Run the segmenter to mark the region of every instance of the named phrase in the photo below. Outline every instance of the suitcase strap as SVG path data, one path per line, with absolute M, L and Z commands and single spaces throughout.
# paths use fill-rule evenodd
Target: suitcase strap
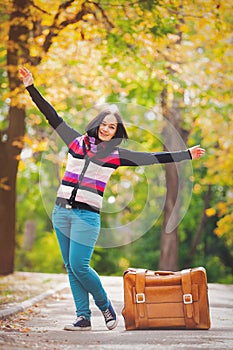
M 194 311 L 194 307 L 192 293 L 192 288 L 191 273 L 191 269 L 186 269 L 181 271 L 181 278 L 183 295 L 184 311 L 184 315 L 186 328 L 195 328 Z
M 136 279 L 135 283 L 136 293 L 136 304 L 137 316 L 139 317 L 135 317 L 135 321 L 136 327 L 137 328 L 145 329 L 148 328 L 148 321 L 146 304 L 145 295 L 145 275 L 147 270 L 143 269 L 137 269 L 136 272 Z

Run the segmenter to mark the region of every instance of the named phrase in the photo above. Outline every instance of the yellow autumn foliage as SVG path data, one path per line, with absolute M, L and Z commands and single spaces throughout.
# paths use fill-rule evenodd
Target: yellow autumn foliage
M 216 209 L 214 208 L 207 208 L 209 209 L 205 209 L 207 210 L 205 211 L 207 216 L 210 217 L 215 215 L 216 213 Z

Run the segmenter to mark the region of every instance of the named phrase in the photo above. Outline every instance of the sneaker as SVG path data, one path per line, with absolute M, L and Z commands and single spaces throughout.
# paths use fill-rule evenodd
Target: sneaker
M 110 330 L 114 329 L 117 325 L 118 323 L 118 319 L 115 311 L 110 301 L 109 307 L 104 311 L 102 311 L 103 315 L 104 316 L 106 325 L 109 330 Z
M 74 323 L 69 325 L 65 325 L 64 330 L 77 331 L 84 331 L 91 330 L 91 324 L 90 320 L 88 320 L 83 316 L 78 316 Z

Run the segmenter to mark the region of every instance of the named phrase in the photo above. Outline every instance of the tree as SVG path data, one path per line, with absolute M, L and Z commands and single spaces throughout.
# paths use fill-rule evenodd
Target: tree
M 223 86 L 221 80 L 223 76 L 214 78 L 216 66 L 228 72 L 228 53 L 229 47 L 218 43 L 222 41 L 227 42 L 230 29 L 230 22 L 227 12 L 230 3 L 219 4 L 209 3 L 202 4 L 197 2 L 184 5 L 179 1 L 173 1 L 171 6 L 167 8 L 168 12 L 173 13 L 177 20 L 177 31 L 165 47 L 159 49 L 162 54 L 166 54 L 167 70 L 166 80 L 170 82 L 170 106 L 166 101 L 167 91 L 165 87 L 162 99 L 164 114 L 176 128 L 185 142 L 193 138 L 199 144 L 203 134 L 202 144 L 213 154 L 208 157 L 206 164 L 209 170 L 206 174 L 206 178 L 201 180 L 205 192 L 200 224 L 195 232 L 188 265 L 192 265 L 192 258 L 196 251 L 203 229 L 211 215 L 218 210 L 207 209 L 210 204 L 210 192 L 212 185 L 218 179 L 208 176 L 213 171 L 219 171 L 219 164 L 217 166 L 215 151 L 210 151 L 208 143 L 216 146 L 217 141 L 213 134 L 219 135 L 219 122 L 211 123 L 211 127 L 217 131 L 210 133 L 208 117 L 203 114 L 212 112 L 219 120 L 225 120 L 224 116 L 229 109 L 229 75 L 225 74 L 226 79 L 222 104 L 223 116 L 219 116 L 220 109 L 214 101 L 218 90 L 218 83 Z M 178 227 L 170 234 L 165 233 L 166 224 L 177 198 L 177 177 L 176 172 L 172 165 L 167 165 L 166 169 L 167 187 L 167 196 L 165 204 L 164 217 L 161 245 L 160 268 L 165 269 L 177 269 Z M 225 168 L 224 173 L 228 173 L 231 167 L 232 161 L 227 157 L 226 163 L 220 165 Z M 229 223 L 232 219 L 228 209 L 228 205 L 224 204 L 226 216 L 225 222 Z M 192 123 L 197 123 L 199 129 L 197 133 L 198 137 L 194 137 L 195 131 L 191 128 Z M 231 149 L 232 144 L 223 142 L 220 147 L 221 151 L 225 148 Z M 215 233 L 222 235 L 221 223 L 225 220 L 220 220 Z M 226 128 L 229 128 L 229 123 L 223 122 Z M 228 195 L 228 203 L 232 202 Z M 230 181 L 231 177 L 224 176 Z M 229 234 L 225 233 L 225 237 L 229 237 Z M 222 225 L 223 226 L 226 232 L 226 225 Z M 166 127 L 165 129 L 165 140 L 166 138 Z
M 52 16 L 46 11 L 42 9 L 33 2 L 28 0 L 14 0 L 10 3 L 5 4 L 10 5 L 9 16 L 9 22 L 7 42 L 7 68 L 10 103 L 5 125 L 0 134 L 0 161 L 2 165 L 0 169 L 0 220 L 1 224 L 0 229 L 0 274 L 8 274 L 13 272 L 14 265 L 15 232 L 16 210 L 16 180 L 20 155 L 24 144 L 25 128 L 25 104 L 18 99 L 21 88 L 21 83 L 17 73 L 19 65 L 28 64 L 32 67 L 37 66 L 48 51 L 54 40 L 64 28 L 72 24 L 80 22 L 89 14 L 96 15 L 97 11 L 102 15 L 103 21 L 110 25 L 100 6 L 97 4 L 85 1 L 80 4 L 72 0 L 66 1 L 59 5 L 53 4 L 53 9 L 56 13 Z M 44 24 L 41 18 L 42 14 L 46 16 Z M 33 49 L 37 51 L 33 55 Z
M 229 53 L 232 28 L 232 20 L 229 15 L 230 2 L 205 4 L 205 15 L 198 20 L 199 26 L 197 26 L 197 20 L 194 20 L 190 37 L 194 49 L 193 53 L 192 66 L 192 70 L 186 70 L 187 77 L 190 81 L 190 85 L 186 92 L 189 103 L 192 108 L 190 112 L 193 117 L 193 128 L 190 134 L 190 139 L 199 141 L 202 137 L 204 146 L 207 150 L 207 156 L 203 160 L 205 172 L 200 172 L 200 185 L 196 184 L 193 191 L 203 197 L 203 202 L 200 212 L 200 220 L 196 226 L 196 231 L 193 235 L 193 240 L 187 258 L 187 262 L 190 266 L 194 257 L 199 253 L 198 248 L 199 244 L 204 245 L 205 236 L 207 232 L 208 223 L 214 221 L 216 226 L 210 234 L 220 236 L 232 255 L 232 193 L 231 189 L 232 185 L 232 172 L 233 162 L 231 157 L 233 144 L 232 141 L 232 110 L 230 81 L 231 74 L 232 58 Z M 199 172 L 195 165 L 195 172 Z

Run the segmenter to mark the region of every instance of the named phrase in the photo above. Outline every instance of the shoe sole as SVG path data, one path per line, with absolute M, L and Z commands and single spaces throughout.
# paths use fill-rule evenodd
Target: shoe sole
M 78 327 L 70 326 L 66 326 L 65 325 L 64 330 L 71 331 L 90 331 L 91 329 L 91 327 Z
M 112 330 L 117 327 L 119 321 L 117 317 L 116 320 L 114 324 L 110 326 L 109 327 L 106 323 L 107 328 L 110 330 Z

